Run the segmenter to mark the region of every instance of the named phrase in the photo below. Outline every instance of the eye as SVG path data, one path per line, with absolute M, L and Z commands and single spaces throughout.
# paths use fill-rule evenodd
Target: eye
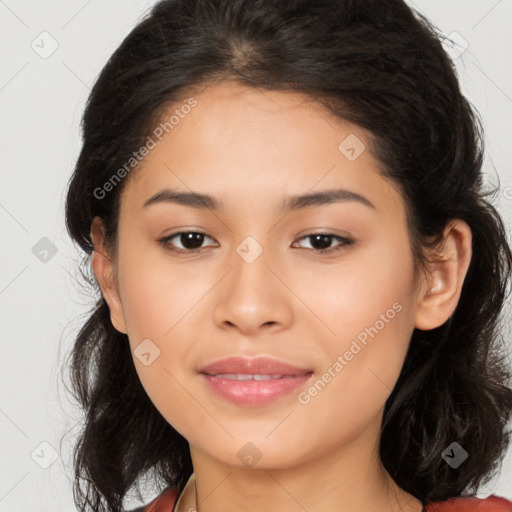
M 200 250 L 205 238 L 212 240 L 209 236 L 202 232 L 178 232 L 157 241 L 170 250 L 176 253 L 194 253 Z M 175 248 L 171 242 L 171 240 L 176 239 L 181 243 L 181 247 Z
M 303 236 L 299 240 L 311 239 L 312 248 L 306 248 L 318 253 L 329 253 L 343 249 L 344 247 L 352 245 L 354 242 L 354 240 L 325 232 L 319 233 L 314 233 Z M 340 242 L 337 246 L 331 247 L 332 242 L 336 240 Z
M 187 253 L 197 253 L 204 247 L 203 244 L 206 238 L 214 240 L 205 233 L 192 231 L 190 232 L 178 232 L 158 240 L 164 247 L 173 252 L 178 254 Z M 310 239 L 313 247 L 307 249 L 317 253 L 329 253 L 341 250 L 345 247 L 353 244 L 355 240 L 324 232 L 320 233 L 314 233 L 303 236 L 298 240 L 303 240 Z M 176 247 L 172 240 L 176 239 L 181 246 Z M 339 241 L 338 245 L 331 247 L 332 241 Z

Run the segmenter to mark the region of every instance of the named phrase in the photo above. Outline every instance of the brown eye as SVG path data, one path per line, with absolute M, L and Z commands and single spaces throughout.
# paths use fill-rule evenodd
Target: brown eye
M 209 236 L 201 232 L 177 232 L 158 241 L 171 250 L 179 253 L 190 252 L 196 252 L 200 250 L 206 238 L 212 239 Z M 182 244 L 181 246 L 175 247 L 176 243 Z M 178 241 L 171 243 L 171 242 L 174 238 Z
M 316 233 L 312 234 L 308 234 L 299 240 L 310 239 L 311 248 L 305 248 L 321 253 L 329 253 L 333 251 L 339 250 L 354 243 L 354 241 L 350 239 L 336 235 L 327 233 Z M 331 243 L 336 240 L 341 243 L 338 244 L 332 248 Z

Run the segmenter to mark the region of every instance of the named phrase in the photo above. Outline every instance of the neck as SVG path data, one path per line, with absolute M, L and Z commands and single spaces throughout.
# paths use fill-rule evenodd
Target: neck
M 422 512 L 422 506 L 419 500 L 399 488 L 382 466 L 378 453 L 378 435 L 361 435 L 350 444 L 346 444 L 314 458 L 305 458 L 300 463 L 284 468 L 268 467 L 258 464 L 251 468 L 230 466 L 210 457 L 207 453 L 191 445 L 191 453 L 194 471 L 176 507 L 176 512 L 187 512 L 194 509 L 198 512 L 233 512 L 241 510 L 275 512 L 296 512 L 300 510 L 311 512 L 323 512 L 327 510 L 346 512 L 357 510 L 400 512 Z

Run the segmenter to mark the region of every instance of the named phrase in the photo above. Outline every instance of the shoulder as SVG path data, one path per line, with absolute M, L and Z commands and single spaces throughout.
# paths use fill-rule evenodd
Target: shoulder
M 425 512 L 508 512 L 512 512 L 512 502 L 500 497 L 494 496 L 494 495 L 485 499 L 471 498 L 454 498 L 441 503 L 430 503 L 425 506 Z
M 148 504 L 143 506 L 126 512 L 171 512 L 175 503 L 179 491 L 175 488 L 169 488 L 156 497 Z

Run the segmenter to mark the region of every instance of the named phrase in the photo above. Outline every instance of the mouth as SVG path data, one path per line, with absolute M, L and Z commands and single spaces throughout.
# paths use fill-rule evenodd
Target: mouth
M 206 366 L 198 372 L 208 388 L 218 396 L 238 405 L 251 406 L 260 406 L 276 400 L 295 391 L 306 384 L 312 377 L 314 373 L 312 369 L 302 369 L 280 360 L 264 357 L 253 359 L 241 357 L 234 357 L 220 360 Z

